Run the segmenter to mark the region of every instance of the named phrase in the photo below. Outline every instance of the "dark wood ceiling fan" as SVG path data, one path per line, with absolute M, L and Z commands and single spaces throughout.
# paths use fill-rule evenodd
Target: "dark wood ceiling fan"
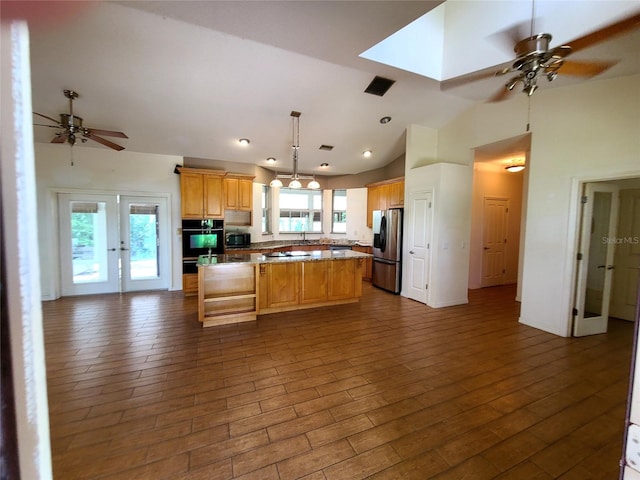
M 547 33 L 533 34 L 533 13 L 531 24 L 531 31 L 529 36 L 522 38 L 521 29 L 515 27 L 501 33 L 513 47 L 516 56 L 515 61 L 450 79 L 441 83 L 441 90 L 445 91 L 462 85 L 492 77 L 514 74 L 504 86 L 486 101 L 495 102 L 505 100 L 518 84 L 522 84 L 522 91 L 530 96 L 536 91 L 538 78 L 544 77 L 549 81 L 554 80 L 558 74 L 590 78 L 607 70 L 617 63 L 616 61 L 571 61 L 566 58 L 572 54 L 640 27 L 640 13 L 635 13 L 565 44 L 552 48 L 548 47 L 553 37 Z
M 46 119 L 55 123 L 57 125 L 33 124 L 39 126 L 60 129 L 50 143 L 68 143 L 73 146 L 79 140 L 84 143 L 88 140 L 92 140 L 120 152 L 124 147 L 102 137 L 100 135 L 121 138 L 128 138 L 128 136 L 122 132 L 100 129 L 84 127 L 82 118 L 73 114 L 73 100 L 79 97 L 78 93 L 72 90 L 64 90 L 65 97 L 69 99 L 69 113 L 59 114 L 60 118 L 59 121 L 41 113 L 33 112 L 34 114 Z

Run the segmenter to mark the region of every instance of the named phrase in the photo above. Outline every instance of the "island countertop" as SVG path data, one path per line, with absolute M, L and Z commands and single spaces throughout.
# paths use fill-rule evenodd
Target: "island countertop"
M 338 260 L 373 257 L 371 254 L 364 253 L 351 250 L 316 250 L 314 251 L 294 251 L 265 254 L 254 253 L 250 254 L 231 254 L 203 255 L 199 257 L 197 265 L 200 267 L 222 264 L 235 264 L 239 263 L 260 264 L 267 263 L 300 262 Z

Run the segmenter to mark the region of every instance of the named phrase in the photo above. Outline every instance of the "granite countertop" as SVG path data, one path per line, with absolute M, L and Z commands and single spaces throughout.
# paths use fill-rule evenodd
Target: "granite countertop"
M 256 253 L 248 254 L 222 254 L 207 256 L 209 255 L 203 255 L 198 258 L 198 266 L 205 266 L 221 264 L 238 263 L 273 263 L 290 262 L 311 261 L 334 260 L 371 257 L 373 255 L 349 250 L 339 250 L 335 251 L 327 250 L 317 250 L 315 251 L 296 251 L 267 254 L 260 254 Z

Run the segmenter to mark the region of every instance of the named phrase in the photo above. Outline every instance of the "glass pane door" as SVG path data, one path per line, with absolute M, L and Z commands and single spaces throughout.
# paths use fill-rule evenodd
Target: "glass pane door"
M 168 252 L 166 242 L 160 240 L 168 237 L 167 203 L 165 198 L 147 197 L 121 196 L 120 201 L 121 239 L 119 248 L 121 256 L 123 291 L 158 289 L 168 288 L 169 279 L 168 272 Z
M 62 287 L 63 295 L 118 292 L 119 288 L 117 240 L 117 230 L 112 227 L 117 224 L 116 196 L 110 196 L 59 194 L 59 211 L 61 227 L 60 244 Z

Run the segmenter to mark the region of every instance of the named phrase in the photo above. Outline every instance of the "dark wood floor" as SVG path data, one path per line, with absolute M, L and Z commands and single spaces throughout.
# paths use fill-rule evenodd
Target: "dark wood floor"
M 612 320 L 608 334 L 567 340 L 520 324 L 513 286 L 470 291 L 470 305 L 436 309 L 366 286 L 360 304 L 266 316 L 254 323 L 202 329 L 196 319 L 196 300 L 179 292 L 154 292 L 69 298 L 43 303 L 54 472 L 54 479 L 194 479 L 438 479 L 617 479 L 621 453 L 633 329 L 630 323 Z

